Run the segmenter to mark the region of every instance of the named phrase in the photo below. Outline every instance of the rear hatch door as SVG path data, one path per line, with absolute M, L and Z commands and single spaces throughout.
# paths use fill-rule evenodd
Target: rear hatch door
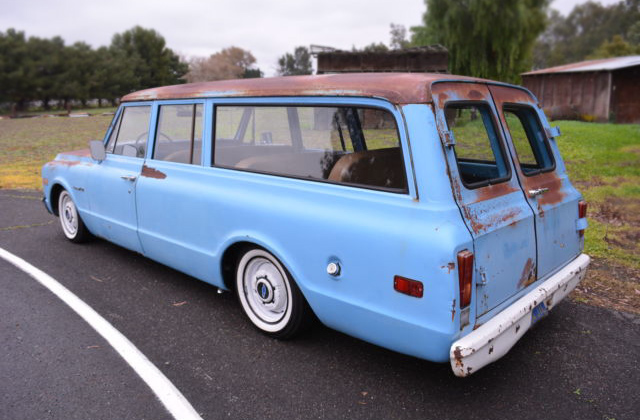
M 525 197 L 513 165 L 495 105 L 487 85 L 482 83 L 444 82 L 432 85 L 432 93 L 438 128 L 447 162 L 452 189 L 463 218 L 474 240 L 476 317 L 481 316 L 509 298 L 536 279 L 536 244 L 533 212 Z
M 523 188 L 525 196 L 535 215 L 535 226 L 537 242 L 537 277 L 542 278 L 564 265 L 581 252 L 582 239 L 577 230 L 578 206 L 581 196 L 569 181 L 554 138 L 544 114 L 533 96 L 527 90 L 499 85 L 488 85 L 494 101 L 515 167 L 515 172 Z

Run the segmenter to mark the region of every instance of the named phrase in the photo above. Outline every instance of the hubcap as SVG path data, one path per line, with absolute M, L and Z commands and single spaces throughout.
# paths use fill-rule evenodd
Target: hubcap
M 255 257 L 247 265 L 245 269 L 243 278 L 244 286 L 244 293 L 248 304 L 253 313 L 264 322 L 273 324 L 278 322 L 284 317 L 288 304 L 287 288 L 283 273 L 268 259 L 261 257 Z
M 74 237 L 77 231 L 78 227 L 78 222 L 77 211 L 75 206 L 69 195 L 65 192 L 61 198 L 59 208 L 60 218 L 62 227 L 65 233 L 69 237 Z

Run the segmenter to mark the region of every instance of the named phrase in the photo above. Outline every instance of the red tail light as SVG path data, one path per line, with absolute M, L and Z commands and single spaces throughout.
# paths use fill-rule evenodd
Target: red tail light
M 470 305 L 471 299 L 473 268 L 473 261 L 474 257 L 473 253 L 468 250 L 462 250 L 457 255 L 459 277 L 460 303 L 460 309 Z
M 585 201 L 580 201 L 578 204 L 578 216 L 580 219 L 588 217 L 587 216 L 588 203 Z M 578 231 L 581 238 L 584 234 L 584 229 Z
M 420 298 L 423 297 L 423 286 L 422 282 L 406 278 L 396 275 L 394 278 L 394 289 L 399 292 L 411 296 Z

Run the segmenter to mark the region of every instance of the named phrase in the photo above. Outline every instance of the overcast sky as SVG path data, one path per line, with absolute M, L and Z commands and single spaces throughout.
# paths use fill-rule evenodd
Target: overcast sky
M 408 28 L 420 24 L 425 8 L 423 0 L 184 0 L 166 2 L 155 0 L 0 0 L 0 32 L 12 28 L 23 31 L 29 36 L 48 37 L 61 36 L 68 45 L 81 40 L 95 47 L 109 44 L 113 34 L 122 32 L 136 25 L 154 29 L 164 36 L 168 47 L 185 56 L 207 56 L 229 46 L 237 46 L 251 51 L 257 59 L 259 68 L 268 76 L 274 74 L 278 57 L 300 45 L 308 46 L 312 44 L 330 46 L 341 49 L 349 49 L 353 46 L 362 47 L 372 42 L 389 42 L 389 23 L 403 24 Z M 552 6 L 566 15 L 576 5 L 586 0 L 553 0 Z M 604 4 L 616 3 L 620 0 L 599 0 Z

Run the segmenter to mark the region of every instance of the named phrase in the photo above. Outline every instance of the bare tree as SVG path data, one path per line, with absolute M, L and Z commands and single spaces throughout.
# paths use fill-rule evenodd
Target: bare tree
M 261 75 L 260 70 L 255 68 L 256 58 L 248 51 L 238 47 L 233 46 L 224 49 L 214 54 L 207 58 L 199 57 L 192 58 L 189 63 L 189 71 L 186 76 L 187 82 L 195 82 L 221 80 L 241 78 L 249 76 Z

